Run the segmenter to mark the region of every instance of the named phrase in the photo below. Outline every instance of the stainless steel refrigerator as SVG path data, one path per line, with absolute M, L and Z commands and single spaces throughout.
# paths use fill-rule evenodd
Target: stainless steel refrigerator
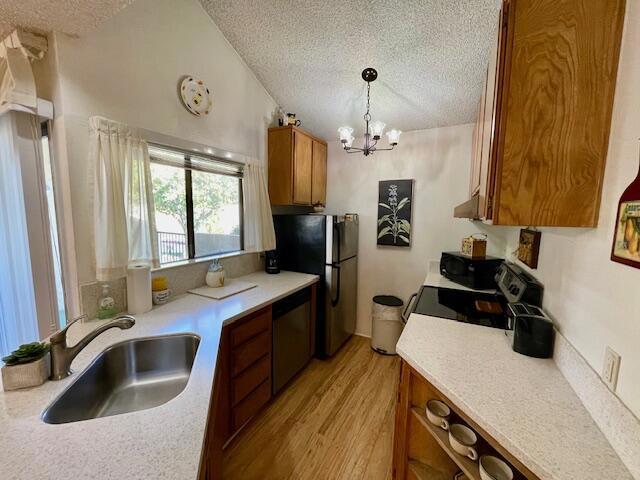
M 354 214 L 338 215 L 327 215 L 310 214 L 306 215 L 274 215 L 278 260 L 280 269 L 320 275 L 321 279 L 318 295 L 316 330 L 316 355 L 321 357 L 332 356 L 355 331 L 356 320 L 357 286 L 358 215 Z

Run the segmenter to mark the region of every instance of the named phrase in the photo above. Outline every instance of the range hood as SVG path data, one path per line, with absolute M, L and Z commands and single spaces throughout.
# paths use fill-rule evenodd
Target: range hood
M 454 218 L 464 218 L 474 220 L 481 220 L 480 213 L 480 199 L 479 194 L 475 194 L 467 201 L 459 205 L 454 208 Z

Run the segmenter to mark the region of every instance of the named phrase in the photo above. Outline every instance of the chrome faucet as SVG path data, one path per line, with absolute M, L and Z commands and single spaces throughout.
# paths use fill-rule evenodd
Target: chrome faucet
M 111 328 L 117 327 L 121 329 L 130 329 L 135 323 L 135 317 L 128 315 L 121 315 L 95 329 L 71 347 L 67 347 L 67 332 L 70 326 L 82 319 L 86 319 L 88 315 L 83 315 L 69 322 L 63 329 L 53 334 L 50 338 L 51 370 L 51 380 L 60 380 L 65 378 L 71 374 L 70 366 L 73 360 L 83 348 L 87 346 L 92 340 L 105 331 Z

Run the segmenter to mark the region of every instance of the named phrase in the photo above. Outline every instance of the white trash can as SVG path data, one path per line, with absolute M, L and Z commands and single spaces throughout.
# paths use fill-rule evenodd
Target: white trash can
M 381 354 L 396 355 L 396 344 L 402 332 L 404 325 L 402 318 L 402 313 L 403 301 L 395 296 L 383 295 L 373 297 L 372 310 L 372 330 L 371 345 L 374 350 Z

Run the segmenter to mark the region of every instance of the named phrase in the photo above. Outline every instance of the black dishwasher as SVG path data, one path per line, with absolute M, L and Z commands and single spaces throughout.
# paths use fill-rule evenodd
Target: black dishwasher
M 311 343 L 312 337 L 310 293 L 310 288 L 305 288 L 286 297 L 274 303 L 272 308 L 273 328 L 272 371 L 272 387 L 274 395 L 280 391 L 298 372 L 304 368 L 311 358 L 312 354 Z

